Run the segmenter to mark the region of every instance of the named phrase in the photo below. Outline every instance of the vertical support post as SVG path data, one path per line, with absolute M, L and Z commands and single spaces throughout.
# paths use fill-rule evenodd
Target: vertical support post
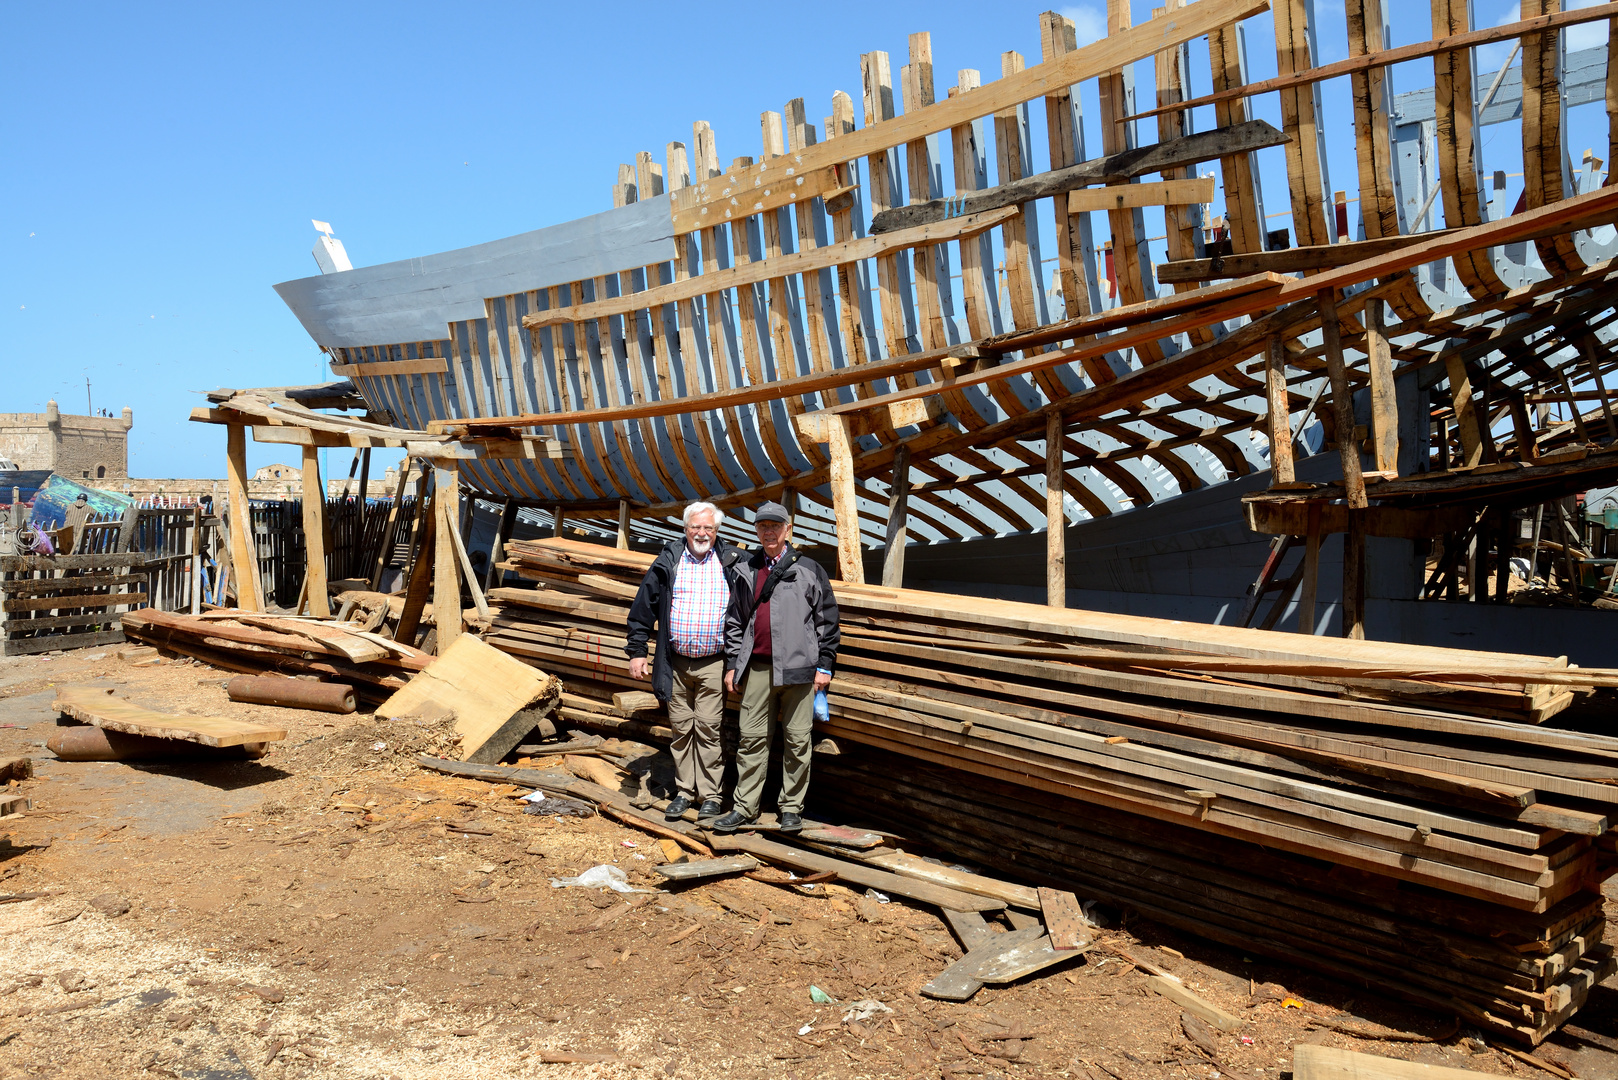
M 406 458 L 403 462 L 384 529 L 379 541 L 378 550 L 369 579 L 369 586 L 372 591 L 379 590 L 381 576 L 386 565 L 397 529 L 398 518 L 402 504 L 402 499 L 414 466 L 412 459 Z
M 302 518 L 305 541 L 306 568 L 305 573 L 305 589 L 308 598 L 310 614 L 320 618 L 331 617 L 326 559 L 326 496 L 319 469 L 318 447 L 306 444 L 302 448 Z
M 905 548 L 907 541 L 909 478 L 909 449 L 907 445 L 896 446 L 891 478 L 882 580 L 883 587 L 902 588 L 905 562 Z
M 393 638 L 407 645 L 415 646 L 421 617 L 433 580 L 432 568 L 436 533 L 436 491 L 430 497 L 423 482 L 420 504 L 413 528 L 412 556 L 409 566 L 409 575 L 404 604 Z
M 1047 545 L 1046 573 L 1047 585 L 1047 605 L 1054 608 L 1065 608 L 1067 585 L 1065 550 L 1065 531 L 1067 523 L 1065 508 L 1065 471 L 1063 467 L 1063 424 L 1061 414 L 1053 411 L 1047 418 L 1045 437 L 1046 467 L 1045 477 L 1046 487 Z
M 1574 426 L 1577 439 L 1582 443 L 1589 443 L 1591 439 L 1579 408 L 1579 404 L 1574 392 L 1570 378 L 1565 369 L 1558 369 L 1558 374 L 1567 398 L 1571 420 Z
M 1494 602 L 1498 604 L 1506 604 L 1508 600 L 1510 569 L 1510 560 L 1515 538 L 1512 531 L 1513 519 L 1509 510 L 1503 508 L 1497 511 L 1498 517 L 1496 536 L 1496 560 Z
M 1328 372 L 1332 390 L 1337 441 L 1342 465 L 1345 500 L 1350 511 L 1368 506 L 1355 433 L 1354 407 L 1341 345 L 1339 324 L 1335 303 L 1335 289 L 1327 288 L 1317 293 Z
M 1318 589 L 1322 510 L 1318 503 L 1311 503 L 1309 507 L 1304 562 L 1302 569 L 1302 593 L 1299 609 L 1299 633 L 1315 635 L 1315 612 Z
M 368 498 L 368 487 L 371 459 L 371 447 L 365 447 L 361 451 L 359 478 L 359 493 L 360 505 L 362 509 L 361 518 L 362 524 L 364 519 L 363 510 L 365 503 Z
M 854 473 L 852 442 L 847 417 L 829 414 L 827 427 L 830 482 L 838 544 L 839 577 L 847 584 L 864 584 L 863 554 L 858 516 L 857 485 Z
M 503 505 L 495 539 L 491 549 L 484 587 L 486 593 L 502 581 L 505 575 L 498 568 L 498 564 L 504 557 L 504 548 L 509 543 L 517 518 L 517 508 L 515 500 L 508 497 Z
M 1595 390 L 1599 396 L 1610 440 L 1618 440 L 1618 421 L 1615 417 L 1609 394 L 1604 384 L 1600 370 L 1600 359 L 1593 334 L 1585 334 L 1580 338 L 1578 348 L 1584 360 Z M 1574 408 L 1578 409 L 1575 401 Z
M 250 504 L 248 495 L 245 453 L 246 431 L 245 426 L 232 424 L 227 427 L 227 479 L 230 521 L 229 525 L 231 560 L 235 570 L 238 605 L 242 610 L 257 612 L 264 610 L 258 587 Z
M 1511 413 L 1516 440 L 1518 457 L 1526 463 L 1532 462 L 1537 456 L 1537 438 L 1528 412 L 1525 395 L 1519 392 L 1509 394 L 1508 403 Z
M 563 535 L 563 507 L 559 504 L 553 508 L 553 530 L 552 534 L 553 538 L 561 538 Z
M 202 550 L 202 537 L 203 521 L 200 504 L 193 506 L 189 545 L 190 561 L 190 595 L 189 599 L 190 613 L 194 615 L 200 614 L 201 595 L 204 578 Z
M 1461 448 L 1461 466 L 1470 468 L 1482 464 L 1482 435 L 1469 374 L 1463 357 L 1453 351 L 1445 355 L 1445 364 L 1451 391 L 1452 405 L 1456 418 L 1457 435 Z
M 1283 339 L 1277 336 L 1271 338 L 1268 344 L 1266 368 L 1267 430 L 1270 446 L 1272 485 L 1295 483 L 1295 470 L 1292 435 L 1285 377 L 1286 350 Z
M 435 538 L 433 566 L 433 601 L 438 655 L 442 655 L 462 633 L 460 569 L 452 531 L 456 528 L 460 510 L 457 470 L 452 461 L 447 468 L 439 462 L 434 462 L 436 485 L 435 505 L 437 534 Z
M 1366 345 L 1370 380 L 1374 470 L 1390 480 L 1398 475 L 1399 425 L 1397 395 L 1392 368 L 1391 353 L 1385 329 L 1384 300 L 1373 298 L 1367 302 L 1365 315 Z
M 615 547 L 620 550 L 629 550 L 630 516 L 630 502 L 626 499 L 620 499 L 618 509 L 618 525 Z
M 1365 636 L 1364 617 L 1366 578 L 1365 538 L 1363 515 L 1350 510 L 1348 517 L 1348 528 L 1344 535 L 1342 633 L 1343 638 L 1363 640 Z

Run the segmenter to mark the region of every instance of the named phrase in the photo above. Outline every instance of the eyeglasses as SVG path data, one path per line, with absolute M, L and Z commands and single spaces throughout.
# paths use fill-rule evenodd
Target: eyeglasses
M 716 528 L 712 526 L 686 525 L 684 529 L 688 532 L 707 533 L 712 533 L 716 532 Z

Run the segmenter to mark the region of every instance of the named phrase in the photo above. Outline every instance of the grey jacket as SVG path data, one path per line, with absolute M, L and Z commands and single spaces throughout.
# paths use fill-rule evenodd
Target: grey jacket
M 833 672 L 840 638 L 838 607 L 825 570 L 812 559 L 801 557 L 789 544 L 776 568 L 777 580 L 768 598 L 772 655 L 772 680 L 775 687 L 812 683 L 818 667 Z M 767 563 L 761 548 L 748 559 L 736 564 L 737 575 L 732 603 L 726 621 L 726 667 L 740 679 L 753 653 L 755 598 L 758 577 Z

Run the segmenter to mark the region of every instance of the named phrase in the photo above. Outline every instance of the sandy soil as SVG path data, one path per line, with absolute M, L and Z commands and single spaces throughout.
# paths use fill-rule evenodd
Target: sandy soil
M 187 661 L 136 667 L 107 649 L 0 661 L 0 755 L 35 755 L 37 776 L 16 786 L 34 808 L 3 823 L 16 848 L 0 853 L 0 896 L 36 895 L 0 905 L 0 1077 L 514 1077 L 1076 1077 L 1088 1080 L 1265 1080 L 1287 1076 L 1294 1044 L 1307 1041 L 1494 1073 L 1550 1076 L 1486 1045 L 1441 1017 L 1135 921 L 1099 933 L 1102 946 L 1064 965 L 957 1005 L 929 1001 L 916 991 L 961 952 L 934 911 L 830 885 L 813 896 L 741 878 L 628 897 L 549 884 L 602 863 L 618 864 L 638 888 L 662 886 L 650 868 L 668 857 L 655 838 L 611 821 L 526 815 L 512 788 L 422 773 L 407 756 L 433 743 L 436 732 L 417 726 L 228 703 L 221 673 Z M 42 748 L 58 721 L 50 705 L 57 684 L 107 685 L 152 708 L 276 721 L 290 732 L 262 761 L 220 763 L 62 763 Z M 1618 995 L 1603 987 L 1578 1021 L 1584 1036 L 1560 1035 L 1540 1053 L 1594 1080 L 1618 1076 Z M 1188 1027 L 1179 1007 L 1147 990 L 1145 975 L 1105 947 L 1112 944 L 1175 973 L 1201 996 L 1244 1020 L 1235 1034 Z M 1313 1022 L 1448 1036 L 1438 1043 L 1364 1040 Z M 847 1004 L 865 999 L 892 1010 L 845 1023 Z M 814 1004 L 812 986 L 844 1005 Z

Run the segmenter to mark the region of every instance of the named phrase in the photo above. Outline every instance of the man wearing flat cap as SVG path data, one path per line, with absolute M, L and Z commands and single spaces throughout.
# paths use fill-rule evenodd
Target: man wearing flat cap
M 778 822 L 784 832 L 800 829 L 809 780 L 814 694 L 831 682 L 840 637 L 838 608 L 825 570 L 812 559 L 802 558 L 790 543 L 790 517 L 782 504 L 768 501 L 757 509 L 754 524 L 760 547 L 739 565 L 735 593 L 725 625 L 726 689 L 741 692 L 737 778 L 732 810 L 712 823 L 716 832 L 730 832 L 757 821 L 775 721 L 780 721 L 783 735 L 783 782 L 778 804 Z

